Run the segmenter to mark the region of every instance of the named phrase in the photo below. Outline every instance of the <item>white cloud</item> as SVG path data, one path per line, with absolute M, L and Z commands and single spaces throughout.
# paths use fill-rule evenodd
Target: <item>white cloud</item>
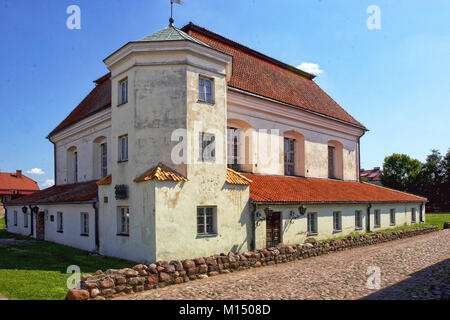
M 297 68 L 309 73 L 313 74 L 318 75 L 324 72 L 320 67 L 319 64 L 312 63 L 306 62 L 302 62 Z
M 41 169 L 39 168 L 34 168 L 32 169 L 27 171 L 28 174 L 42 175 L 46 173 Z
M 41 187 L 45 188 L 53 186 L 55 183 L 53 179 L 48 179 L 46 180 L 45 181 L 45 182 L 41 184 Z

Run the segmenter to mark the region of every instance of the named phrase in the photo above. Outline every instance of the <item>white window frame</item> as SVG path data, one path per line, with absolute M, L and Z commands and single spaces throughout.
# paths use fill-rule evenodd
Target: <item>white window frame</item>
M 336 147 L 328 145 L 328 178 L 331 179 L 336 179 L 336 170 L 335 165 L 336 159 L 335 161 L 336 155 Z M 331 158 L 330 160 L 330 156 L 331 154 Z
M 128 206 L 120 206 L 118 207 L 117 208 L 117 235 L 129 236 L 130 232 L 130 211 Z
M 57 212 L 57 232 L 62 233 L 64 230 L 63 216 L 63 212 Z
M 416 208 L 411 208 L 411 221 L 412 225 L 413 223 L 417 223 Z
M 374 228 L 380 228 L 381 226 L 381 211 L 380 209 L 376 209 L 375 211 L 374 209 Z
M 217 208 L 213 206 L 198 206 L 197 209 L 197 236 L 212 236 L 217 234 Z
M 296 147 L 295 148 L 296 143 L 296 139 L 287 137 L 284 137 L 283 143 L 284 151 L 284 175 L 290 176 L 294 176 L 295 175 L 295 171 Z M 289 160 L 290 155 L 292 158 L 290 162 Z
M 128 160 L 128 136 L 127 134 L 125 135 L 119 136 L 118 140 L 119 140 L 118 146 L 119 150 L 119 162 L 129 161 Z
M 333 214 L 333 232 L 342 232 L 342 213 L 339 211 L 334 211 Z
M 77 183 L 78 181 L 78 155 L 77 151 L 74 151 L 73 154 L 73 165 L 74 173 L 73 171 L 74 179 L 74 183 Z
M 240 155 L 240 129 L 232 127 L 228 127 L 227 130 L 227 167 L 233 170 L 238 171 L 239 171 L 240 167 L 239 161 Z
M 355 213 L 355 230 L 362 230 L 363 228 L 363 214 L 361 210 L 356 210 Z
M 396 211 L 393 207 L 391 210 L 390 208 L 390 218 L 389 216 L 390 222 L 390 226 L 395 226 L 396 224 Z
M 107 142 L 105 142 L 100 144 L 100 173 L 102 178 L 106 176 L 107 174 L 108 167 L 107 152 Z
M 128 101 L 128 78 L 125 78 L 119 81 L 118 91 L 119 95 L 118 100 L 119 101 L 118 105 L 122 105 L 127 103 Z
M 85 212 L 81 212 L 83 213 L 80 213 L 80 235 L 84 236 L 88 236 L 89 234 L 89 213 Z
M 16 210 L 14 211 L 13 220 L 14 226 L 17 226 L 18 224 L 18 213 Z
M 216 159 L 216 147 L 215 142 L 216 142 L 214 134 L 205 132 L 200 132 L 199 135 L 199 162 L 207 163 L 214 163 Z
M 198 88 L 199 92 L 198 99 L 200 102 L 204 102 L 212 104 L 214 104 L 214 79 L 210 78 L 200 75 L 199 77 Z M 208 82 L 210 87 L 209 90 L 209 100 L 208 97 Z
M 307 234 L 310 235 L 317 235 L 318 233 L 318 213 L 312 212 L 311 213 L 307 213 Z

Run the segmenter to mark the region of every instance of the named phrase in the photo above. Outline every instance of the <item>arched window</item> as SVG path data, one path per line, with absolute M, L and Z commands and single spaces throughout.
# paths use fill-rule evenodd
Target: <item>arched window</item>
M 93 173 L 94 179 L 99 179 L 105 177 L 108 173 L 108 154 L 107 141 L 106 137 L 102 136 L 95 139 L 93 143 Z
M 240 171 L 252 172 L 252 156 L 251 154 L 253 129 L 247 122 L 237 119 L 229 119 L 227 124 L 227 166 L 233 170 Z
M 305 158 L 304 137 L 301 133 L 294 131 L 285 131 L 284 134 L 284 141 L 283 145 L 284 149 L 284 175 L 291 176 L 305 176 Z
M 78 180 L 78 156 L 77 149 L 75 146 L 71 147 L 67 150 L 67 183 L 76 183 Z
M 339 141 L 331 140 L 328 143 L 328 178 L 333 179 L 343 179 L 343 145 Z

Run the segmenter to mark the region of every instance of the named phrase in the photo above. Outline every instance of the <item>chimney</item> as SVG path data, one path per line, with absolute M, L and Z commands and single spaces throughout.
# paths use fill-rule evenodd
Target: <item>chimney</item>
M 16 176 L 17 178 L 21 178 L 22 176 L 22 170 L 16 170 Z

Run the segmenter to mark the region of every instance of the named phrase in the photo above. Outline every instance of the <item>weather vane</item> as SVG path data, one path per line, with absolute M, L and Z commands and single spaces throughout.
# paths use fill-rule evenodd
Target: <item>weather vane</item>
M 176 3 L 180 5 L 184 4 L 182 0 L 171 0 L 171 16 L 169 20 L 170 24 L 170 26 L 173 26 L 174 21 L 173 16 L 173 4 Z

